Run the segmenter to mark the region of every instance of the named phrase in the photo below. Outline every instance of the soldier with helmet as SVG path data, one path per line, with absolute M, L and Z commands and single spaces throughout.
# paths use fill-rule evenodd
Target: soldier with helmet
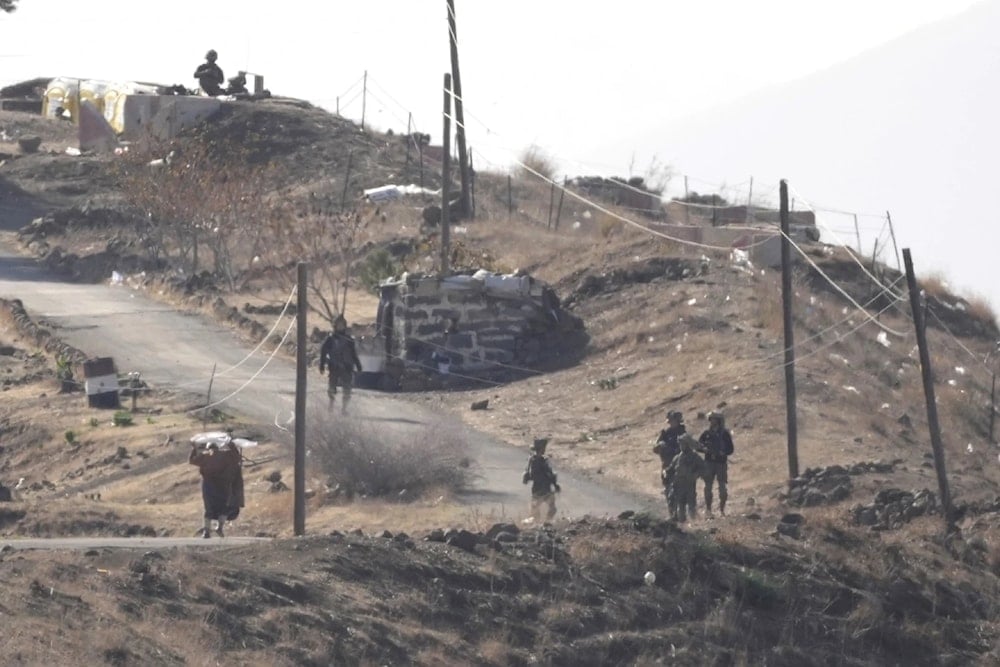
M 216 51 L 213 49 L 207 52 L 205 56 L 206 62 L 200 65 L 196 70 L 194 74 L 194 78 L 198 79 L 200 87 L 205 94 L 209 96 L 215 96 L 222 95 L 224 92 L 222 85 L 225 81 L 222 69 L 216 63 L 218 55 Z
M 545 521 L 550 521 L 556 513 L 555 494 L 560 492 L 561 488 L 557 481 L 557 476 L 554 472 L 545 453 L 549 438 L 536 438 L 533 442 L 531 455 L 522 478 L 523 485 L 532 482 L 531 491 L 531 518 L 536 521 L 541 519 L 541 511 L 543 504 L 546 508 Z
M 727 497 L 727 466 L 728 456 L 732 455 L 734 450 L 732 438 L 730 431 L 726 429 L 724 415 L 718 411 L 713 411 L 708 414 L 709 428 L 702 433 L 698 440 L 705 459 L 705 480 L 704 495 L 707 514 L 711 517 L 712 509 L 712 489 L 714 481 L 718 483 L 719 508 L 720 514 L 725 515 L 725 508 Z
M 338 384 L 343 390 L 342 412 L 346 412 L 350 401 L 353 382 L 353 374 L 355 370 L 360 373 L 362 368 L 356 349 L 355 343 L 348 331 L 346 318 L 341 314 L 336 317 L 333 324 L 333 331 L 327 338 L 321 346 L 319 363 L 319 371 L 321 375 L 329 367 L 328 392 L 331 409 L 333 406 Z
M 681 446 L 677 438 L 686 433 L 686 428 L 683 422 L 683 414 L 676 410 L 669 410 L 667 414 L 668 427 L 660 431 L 657 441 L 653 449 L 653 453 L 658 454 L 661 461 L 661 481 L 671 517 L 677 518 L 677 504 L 673 488 L 673 471 L 671 464 L 676 456 L 681 452 Z

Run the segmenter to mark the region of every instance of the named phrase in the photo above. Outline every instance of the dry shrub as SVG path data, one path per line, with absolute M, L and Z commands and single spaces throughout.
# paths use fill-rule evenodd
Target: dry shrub
M 348 493 L 372 497 L 397 496 L 405 490 L 407 499 L 443 489 L 457 492 L 467 487 L 472 475 L 471 465 L 468 457 L 467 436 L 462 427 L 452 422 L 408 424 L 404 425 L 334 416 L 324 410 L 313 413 L 310 427 L 313 434 L 311 452 L 330 485 Z
M 538 146 L 533 144 L 522 152 L 519 159 L 523 166 L 519 168 L 519 176 L 526 177 L 537 178 L 539 174 L 543 177 L 551 180 L 555 178 L 557 167 L 555 160 L 547 154 Z
M 997 319 L 995 311 L 987 300 L 983 296 L 975 295 L 967 299 L 967 303 L 966 310 L 970 317 L 981 322 L 992 323 L 996 323 Z
M 951 297 L 951 292 L 947 282 L 942 274 L 938 273 L 930 273 L 925 278 L 918 280 L 919 287 L 928 295 L 941 300 Z

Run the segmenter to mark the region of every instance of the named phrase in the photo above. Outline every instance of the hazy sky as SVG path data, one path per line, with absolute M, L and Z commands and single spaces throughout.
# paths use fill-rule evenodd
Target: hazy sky
M 576 3 L 530 0 L 495 2 L 455 0 L 470 142 L 489 155 L 499 145 L 516 152 L 535 142 L 578 170 L 624 171 L 633 147 L 624 147 L 618 159 L 593 152 L 620 128 L 687 117 L 766 86 L 810 74 L 923 25 L 964 10 L 973 0 L 840 0 L 836 2 L 789 0 L 670 2 L 623 0 L 613 3 Z M 271 92 L 310 99 L 332 108 L 341 92 L 350 99 L 361 87 L 350 88 L 367 68 L 371 82 L 367 116 L 377 127 L 404 127 L 410 110 L 418 127 L 440 140 L 441 78 L 449 68 L 445 0 L 367 0 L 363 2 L 173 0 L 155 4 L 124 0 L 21 0 L 17 13 L 0 16 L 0 85 L 38 75 L 137 80 L 196 85 L 191 76 L 207 48 L 216 48 L 227 77 L 242 69 L 263 73 Z M 360 100 L 341 99 L 347 115 L 360 116 Z
M 768 160 L 755 161 L 753 153 L 732 157 L 696 146 L 702 159 L 685 158 L 677 132 L 737 100 L 820 72 L 925 26 L 948 19 L 969 9 L 975 0 L 702 0 L 698 2 L 623 0 L 613 3 L 576 3 L 536 0 L 477 1 L 455 0 L 469 140 L 481 169 L 489 160 L 503 165 L 532 143 L 541 146 L 570 174 L 641 175 L 653 155 L 690 177 L 693 188 L 707 192 L 757 174 L 755 193 L 775 189 L 777 176 L 796 178 L 794 156 L 782 160 L 779 175 Z M 197 85 L 191 75 L 208 48 L 215 48 L 227 77 L 242 69 L 262 73 L 272 93 L 308 99 L 333 109 L 339 95 L 345 115 L 360 118 L 360 78 L 366 69 L 369 75 L 367 120 L 380 129 L 404 130 L 411 111 L 416 127 L 441 141 L 441 77 L 449 68 L 445 0 L 367 0 L 363 2 L 173 0 L 158 4 L 121 0 L 21 0 L 18 12 L 0 16 L 0 85 L 37 76 L 62 76 Z M 824 190 L 826 175 L 815 171 L 813 180 L 796 184 L 829 207 L 883 211 L 899 203 L 857 196 L 850 186 Z M 870 162 L 881 156 L 865 155 L 858 158 Z

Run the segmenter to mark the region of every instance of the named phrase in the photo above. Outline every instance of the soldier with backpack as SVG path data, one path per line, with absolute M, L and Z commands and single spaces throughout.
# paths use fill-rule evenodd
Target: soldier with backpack
M 698 444 L 690 434 L 684 433 L 678 439 L 680 451 L 673 459 L 669 467 L 669 471 L 672 481 L 671 493 L 674 505 L 672 509 L 671 518 L 682 523 L 689 519 L 694 520 L 697 515 L 697 504 L 696 481 L 704 476 L 706 463 L 696 451 Z
M 348 332 L 346 319 L 342 315 L 338 315 L 333 324 L 333 331 L 323 343 L 320 351 L 319 370 L 321 375 L 329 367 L 328 386 L 329 405 L 333 407 L 338 384 L 343 388 L 342 412 L 346 412 L 349 404 L 353 382 L 353 374 L 355 370 L 359 373 L 363 370 L 356 351 L 355 342 Z
M 667 500 L 669 512 L 672 518 L 677 518 L 677 506 L 673 486 L 673 473 L 670 466 L 676 456 L 680 453 L 681 449 L 678 438 L 686 433 L 686 428 L 683 422 L 683 416 L 680 411 L 670 410 L 667 414 L 668 427 L 660 432 L 653 450 L 661 458 L 661 479 L 664 494 Z
M 547 506 L 545 520 L 549 523 L 556 513 L 555 494 L 560 492 L 561 488 L 557 482 L 557 476 L 553 471 L 545 452 L 548 441 L 547 438 L 535 438 L 532 447 L 532 452 L 522 479 L 523 484 L 532 483 L 531 492 L 531 518 L 537 521 L 540 517 L 540 511 L 543 505 Z

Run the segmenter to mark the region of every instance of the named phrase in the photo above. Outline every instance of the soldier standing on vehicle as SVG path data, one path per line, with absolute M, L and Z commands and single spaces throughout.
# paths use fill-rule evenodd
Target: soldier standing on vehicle
M 557 478 L 545 454 L 548 438 L 539 439 L 535 438 L 532 447 L 533 452 L 530 457 L 527 466 L 522 478 L 524 485 L 531 481 L 531 518 L 536 521 L 540 519 L 540 511 L 543 505 L 547 506 L 545 521 L 549 523 L 556 513 L 555 494 L 561 492 L 561 487 L 557 482 Z
M 350 401 L 353 382 L 353 374 L 355 370 L 360 373 L 362 368 L 356 349 L 355 342 L 348 332 L 346 319 L 342 315 L 338 315 L 334 322 L 333 332 L 327 338 L 322 345 L 320 352 L 319 371 L 321 375 L 329 367 L 328 386 L 329 406 L 333 407 L 338 384 L 343 388 L 342 412 L 346 412 Z
M 674 458 L 669 467 L 672 483 L 672 494 L 676 508 L 676 513 L 671 517 L 680 522 L 685 522 L 689 519 L 694 520 L 697 515 L 697 498 L 696 483 L 698 479 L 703 477 L 705 470 L 705 463 L 696 451 L 697 443 L 691 435 L 684 433 L 677 439 L 681 450 Z
M 705 456 L 705 464 L 706 468 L 704 494 L 707 515 L 712 516 L 712 490 L 713 482 L 718 482 L 719 508 L 720 514 L 724 516 L 727 497 L 727 480 L 728 456 L 733 454 L 734 448 L 731 433 L 725 427 L 724 415 L 720 412 L 714 411 L 708 414 L 709 428 L 701 434 L 698 441 Z
M 683 422 L 683 414 L 679 411 L 672 410 L 667 412 L 668 428 L 661 430 L 653 450 L 661 458 L 661 482 L 663 486 L 663 491 L 667 501 L 669 513 L 672 518 L 677 518 L 677 508 L 674 496 L 670 466 L 675 457 L 679 454 L 681 448 L 677 438 L 686 433 L 686 428 Z

